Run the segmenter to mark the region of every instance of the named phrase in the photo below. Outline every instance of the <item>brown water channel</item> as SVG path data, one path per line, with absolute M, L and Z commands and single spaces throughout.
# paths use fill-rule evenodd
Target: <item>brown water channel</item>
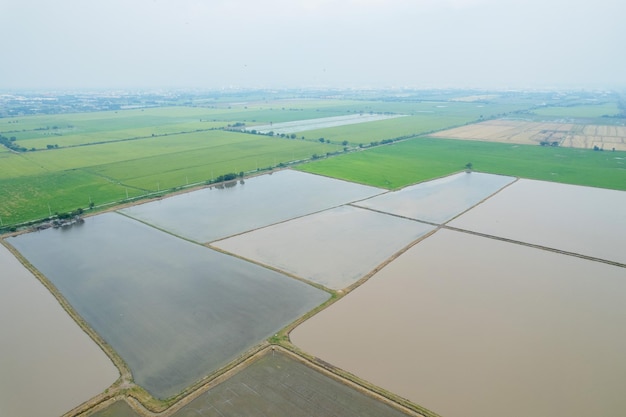
M 194 382 L 223 366 L 328 298 L 327 293 L 278 273 L 183 240 L 116 213 L 109 213 L 88 218 L 83 225 L 26 234 L 7 240 L 52 282 L 76 310 L 119 354 L 129 366 L 137 383 L 159 398 L 171 397 Z
M 413 247 L 347 296 L 292 331 L 291 340 L 303 350 L 447 417 L 551 417 L 555 416 L 584 417 L 592 415 L 621 416 L 626 408 L 626 360 L 623 355 L 626 350 L 626 269 L 615 266 L 454 231 L 440 230 Z
M 119 377 L 117 369 L 105 354 L 70 317 L 51 294 L 4 246 L 0 244 L 0 416 L 17 416 L 40 417 L 59 416 L 103 391 Z
M 382 193 L 385 190 L 290 170 L 283 170 L 269 175 L 264 175 L 248 179 L 242 184 L 221 188 L 208 188 L 121 210 L 122 213 L 180 236 L 199 242 L 208 242 L 336 206 Z

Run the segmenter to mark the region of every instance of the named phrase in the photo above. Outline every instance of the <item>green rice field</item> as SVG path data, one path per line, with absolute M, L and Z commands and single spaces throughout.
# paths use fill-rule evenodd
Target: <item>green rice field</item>
M 215 130 L 190 134 L 171 135 L 137 140 L 33 152 L 0 154 L 0 196 L 0 216 L 5 225 L 46 217 L 51 213 L 64 212 L 87 207 L 91 201 L 97 205 L 123 200 L 190 184 L 207 182 L 223 174 L 254 171 L 294 160 L 307 159 L 316 153 L 321 155 L 339 150 L 339 146 L 315 141 L 295 140 Z
M 401 417 L 410 415 L 392 407 L 350 386 L 344 384 L 279 351 L 264 352 L 261 357 L 226 381 L 210 389 L 176 411 L 170 416 L 175 417 L 197 416 L 201 417 L 224 416 L 270 416 L 317 417 L 337 416 L 354 417 Z M 95 413 L 91 417 L 140 417 L 126 402 L 117 401 L 105 409 Z
M 620 110 L 616 103 L 611 102 L 611 103 L 570 106 L 558 106 L 544 107 L 533 110 L 534 114 L 542 116 L 570 118 L 600 118 L 604 116 L 613 116 L 620 113 Z
M 403 139 L 491 118 L 506 117 L 519 113 L 522 117 L 597 117 L 619 111 L 616 102 L 593 104 L 569 101 L 562 107 L 540 106 L 531 97 L 499 95 L 476 101 L 454 101 L 454 96 L 431 94 L 432 100 L 408 100 L 304 99 L 267 99 L 259 95 L 229 103 L 219 99 L 198 101 L 196 106 L 177 106 L 93 112 L 13 117 L 0 120 L 0 135 L 16 138 L 15 144 L 30 151 L 17 153 L 0 146 L 0 229 L 93 205 L 97 208 L 207 182 L 227 173 L 251 173 L 292 163 L 324 158 L 300 169 L 391 189 L 458 171 L 469 161 L 480 171 L 555 181 L 620 189 L 624 187 L 622 160 L 616 159 L 619 154 L 594 155 L 567 150 L 516 148 L 473 142 L 418 140 L 360 151 L 386 141 Z M 406 116 L 391 119 L 299 132 L 296 139 L 241 133 L 239 128 L 302 120 L 370 113 Z M 359 151 L 334 158 L 323 157 L 354 150 Z
M 590 150 L 567 148 L 554 148 L 444 139 L 417 138 L 394 144 L 314 162 L 298 168 L 304 171 L 339 178 L 360 183 L 391 189 L 396 189 L 418 182 L 446 175 L 463 170 L 470 161 L 476 171 L 541 180 L 622 190 L 626 190 L 626 152 L 595 152 Z

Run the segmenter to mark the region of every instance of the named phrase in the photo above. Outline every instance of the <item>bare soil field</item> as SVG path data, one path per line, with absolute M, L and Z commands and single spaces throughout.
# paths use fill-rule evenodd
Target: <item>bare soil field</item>
M 591 149 L 595 146 L 605 150 L 626 150 L 626 127 L 622 126 L 588 125 L 579 125 L 568 123 L 546 123 L 521 120 L 490 120 L 483 122 L 464 126 L 435 133 L 429 136 L 433 137 L 520 144 L 533 144 L 538 145 L 543 142 L 548 145 L 557 144 L 558 146 Z
M 171 396 L 231 360 L 250 343 L 265 339 L 328 297 L 325 293 L 278 273 L 276 268 L 331 288 L 343 288 L 377 265 L 371 278 L 291 332 L 292 341 L 308 356 L 345 376 L 344 372 L 448 417 L 501 416 L 614 415 L 626 405 L 619 389 L 625 385 L 626 366 L 621 353 L 626 350 L 624 296 L 623 232 L 626 220 L 621 210 L 626 192 L 562 185 L 473 172 L 456 174 L 391 192 L 310 175 L 281 172 L 215 191 L 218 195 L 168 206 L 173 197 L 151 203 L 158 219 L 181 219 L 199 234 L 196 240 L 237 255 L 233 257 L 153 229 L 150 216 L 137 221 L 114 212 L 88 217 L 83 225 L 9 237 L 6 241 L 24 254 L 59 290 L 82 317 L 127 361 L 137 383 L 160 398 Z M 213 381 L 160 415 L 294 415 L 310 406 L 321 415 L 347 415 L 360 400 L 341 395 L 348 387 L 332 378 L 339 387 L 329 388 L 315 376 L 282 362 L 257 369 L 259 377 L 238 371 Z M 136 416 L 135 409 L 120 400 L 109 407 L 102 401 L 95 416 Z M 272 267 L 268 270 L 244 261 L 240 256 Z M 262 399 L 247 388 L 257 382 Z M 435 233 L 415 243 L 424 234 L 438 228 Z M 367 415 L 363 409 L 355 409 L 354 415 Z M 612 133 L 600 128 L 589 133 Z M 572 257 L 556 251 L 580 253 Z

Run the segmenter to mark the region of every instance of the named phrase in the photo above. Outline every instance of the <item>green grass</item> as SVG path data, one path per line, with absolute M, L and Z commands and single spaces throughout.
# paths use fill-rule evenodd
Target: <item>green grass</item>
M 537 115 L 550 117 L 573 118 L 599 118 L 605 116 L 613 116 L 620 113 L 620 109 L 614 101 L 609 103 L 586 105 L 564 106 L 553 106 L 538 108 L 531 112 Z
M 82 207 L 88 207 L 90 199 L 96 204 L 100 204 L 110 201 L 119 201 L 125 198 L 125 188 L 100 177 L 76 170 L 72 170 L 33 176 L 24 176 L 7 179 L 0 179 L 0 215 L 4 225 L 8 225 L 30 220 L 48 217 L 49 212 L 67 212 Z
M 0 148 L 0 218 L 5 226 L 48 216 L 48 203 L 52 211 L 64 212 L 87 206 L 90 198 L 97 204 L 108 203 L 153 192 L 206 181 L 229 172 L 248 172 L 343 149 L 342 141 L 347 141 L 351 146 L 422 134 L 514 112 L 532 107 L 532 102 L 507 98 L 497 99 L 482 102 L 333 100 L 242 100 L 238 103 L 214 103 L 209 107 L 169 107 L 52 115 L 29 116 L 0 119 L 0 133 L 7 137 L 16 136 L 18 145 L 29 148 L 45 149 L 47 144 L 60 145 L 58 149 L 19 153 Z M 419 139 L 359 152 L 307 165 L 304 170 L 389 188 L 396 188 L 460 170 L 471 160 L 477 170 L 525 177 L 619 189 L 625 189 L 623 160 L 613 158 L 621 153 L 598 153 L 568 149 L 551 149 L 457 141 Z M 409 115 L 400 118 L 301 132 L 307 140 L 289 140 L 213 129 L 237 122 L 253 125 L 360 113 L 383 112 Z M 537 110 L 535 117 L 573 115 L 597 116 L 616 111 L 616 103 L 563 107 L 548 107 Z M 316 140 L 322 136 L 332 144 L 321 144 Z
M 9 137 L 15 136 L 19 145 L 29 149 L 46 149 L 47 145 L 72 146 L 123 140 L 138 138 L 198 131 L 224 127 L 235 122 L 242 122 L 248 124 L 289 121 L 340 115 L 346 114 L 346 110 L 315 108 L 286 109 L 269 107 L 250 109 L 235 106 L 226 108 L 171 107 L 52 115 L 28 116 L 7 119 L 6 125 L 0 118 L 0 134 Z M 329 104 L 322 101 L 323 106 Z
M 626 190 L 626 152 L 597 152 L 586 150 L 567 148 L 548 148 L 537 146 L 516 145 L 442 139 L 419 138 L 348 154 L 303 165 L 299 169 L 304 171 L 390 189 L 397 189 L 411 184 L 461 171 L 468 162 L 472 162 L 474 169 L 478 171 L 541 180 L 622 190 Z
M 65 212 L 87 207 L 90 199 L 97 205 L 125 200 L 127 193 L 129 198 L 141 196 L 154 192 L 206 181 L 227 173 L 249 172 L 292 161 L 310 158 L 314 154 L 324 155 L 338 150 L 341 146 L 313 141 L 294 140 L 224 131 L 220 130 L 150 138 L 132 141 L 107 143 L 82 147 L 62 148 L 48 151 L 0 154 L 0 216 L 4 226 L 49 216 L 48 203 L 52 212 Z
M 456 126 L 463 125 L 471 120 L 467 117 L 451 116 L 435 117 L 428 115 L 416 115 L 378 121 L 313 130 L 297 133 L 298 137 L 303 136 L 308 139 L 313 139 L 324 138 L 336 143 L 342 143 L 345 139 L 352 145 L 368 145 L 372 142 L 401 137 L 413 136 Z

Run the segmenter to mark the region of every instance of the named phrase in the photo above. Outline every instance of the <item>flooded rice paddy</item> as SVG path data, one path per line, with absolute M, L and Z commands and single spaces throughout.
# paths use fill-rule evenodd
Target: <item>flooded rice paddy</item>
M 339 289 L 349 286 L 365 275 L 405 246 L 432 230 L 434 226 L 351 206 L 343 206 L 261 229 L 213 243 L 213 245 L 219 248 L 290 273 L 333 289 Z
M 199 242 L 209 242 L 289 219 L 308 214 L 379 194 L 386 190 L 289 170 L 283 170 L 272 174 L 251 178 L 233 187 L 217 188 L 209 188 L 123 209 L 122 213 L 180 236 Z
M 137 383 L 159 398 L 170 397 L 227 363 L 329 298 L 329 294 L 276 271 L 282 271 L 334 289 L 347 288 L 366 274 L 385 264 L 372 278 L 291 332 L 292 341 L 307 353 L 447 417 L 619 415 L 626 405 L 622 392 L 626 382 L 626 332 L 624 244 L 626 193 L 476 173 L 454 175 L 392 192 L 292 171 L 282 171 L 227 188 L 202 190 L 122 210 L 88 218 L 82 225 L 21 235 L 6 239 L 52 282 L 77 311 L 127 362 Z M 354 404 L 365 404 L 334 379 L 330 383 L 302 363 L 282 355 L 264 357 L 181 408 L 164 415 L 239 415 L 267 409 L 269 414 L 295 414 L 313 404 L 312 412 L 363 415 L 371 408 L 378 415 L 391 415 L 369 404 L 351 411 Z M 210 242 L 217 248 L 274 268 L 269 269 L 165 233 L 150 224 L 197 242 Z M 137 416 L 124 401 L 94 415 Z M 6 305 L 12 312 L 21 309 L 12 298 Z M 33 390 L 21 387 L 22 397 Z M 47 329 L 33 332 L 45 336 Z
M 626 351 L 626 304 L 626 282 L 624 268 L 451 230 L 440 230 L 410 249 L 353 292 L 295 329 L 290 335 L 294 343 L 308 352 L 442 415 L 451 417 L 518 416 L 557 416 L 620 415 L 625 408 L 626 364 L 622 354 Z
M 451 222 L 450 226 L 539 245 L 626 264 L 625 234 L 626 228 L 626 192 L 521 179 L 479 206 Z
M 129 366 L 137 383 L 159 398 L 170 397 L 206 375 L 220 368 L 328 298 L 328 294 L 313 287 L 275 272 L 172 236 L 116 213 L 108 213 L 86 219 L 83 225 L 21 235 L 7 240 L 53 283 L 75 309 L 119 354 Z
M 350 115 L 319 118 L 302 120 L 264 125 L 254 126 L 245 128 L 246 131 L 250 131 L 255 130 L 260 133 L 265 134 L 272 132 L 275 134 L 288 134 L 301 132 L 311 130 L 327 128 L 383 120 L 406 116 L 404 115 L 366 114 L 354 114 Z
M 65 413 L 109 387 L 119 376 L 117 369 L 105 354 L 70 317 L 52 295 L 4 246 L 0 245 L 0 416 L 48 417 Z
M 510 177 L 473 172 L 471 173 L 461 173 L 430 181 L 421 183 L 355 203 L 355 205 L 409 218 L 438 224 L 442 224 L 470 208 L 499 190 L 503 187 L 513 182 L 516 178 Z

